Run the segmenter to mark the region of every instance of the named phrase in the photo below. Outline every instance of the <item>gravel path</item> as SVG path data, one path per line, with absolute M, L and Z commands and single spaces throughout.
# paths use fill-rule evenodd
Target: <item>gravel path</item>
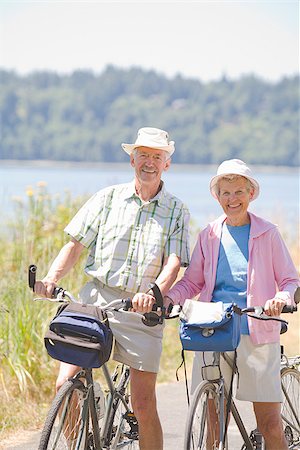
M 176 383 L 162 384 L 158 385 L 157 389 L 158 403 L 158 408 L 161 420 L 164 430 L 164 450 L 183 450 L 183 438 L 184 434 L 185 420 L 187 413 L 187 405 L 186 392 L 184 382 L 174 382 Z M 37 450 L 40 432 L 38 431 L 25 431 L 13 436 L 8 440 L 0 443 L 0 450 Z M 255 428 L 255 421 L 253 416 L 251 403 L 246 402 L 237 402 L 240 411 L 242 416 L 250 430 Z M 230 444 L 229 448 L 232 450 L 240 450 L 242 444 L 238 433 L 232 423 L 230 426 Z

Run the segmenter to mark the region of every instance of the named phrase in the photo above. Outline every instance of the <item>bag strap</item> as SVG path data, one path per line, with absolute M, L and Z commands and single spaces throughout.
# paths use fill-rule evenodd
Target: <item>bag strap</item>
M 228 429 L 229 421 L 229 416 L 232 398 L 233 385 L 234 375 L 237 367 L 236 364 L 237 356 L 237 352 L 235 349 L 234 353 L 234 357 L 232 365 L 232 374 L 231 378 L 230 387 L 228 394 L 227 401 L 226 409 L 225 424 L 224 434 L 223 438 L 223 442 L 225 442 L 226 437 Z
M 190 405 L 190 398 L 188 385 L 187 376 L 186 365 L 184 353 L 184 349 L 182 349 L 181 354 L 182 360 L 179 366 L 176 370 L 176 378 L 178 382 L 179 380 L 178 371 L 182 366 L 183 364 L 184 369 L 185 383 L 187 398 L 187 403 L 189 407 Z

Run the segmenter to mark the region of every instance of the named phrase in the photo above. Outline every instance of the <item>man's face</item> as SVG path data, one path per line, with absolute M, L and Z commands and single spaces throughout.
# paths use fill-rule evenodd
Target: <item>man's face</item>
M 130 160 L 131 164 L 135 169 L 135 173 L 137 178 L 141 184 L 157 184 L 161 179 L 162 172 L 168 170 L 171 161 L 166 152 L 162 150 L 145 147 L 138 147 L 130 156 Z

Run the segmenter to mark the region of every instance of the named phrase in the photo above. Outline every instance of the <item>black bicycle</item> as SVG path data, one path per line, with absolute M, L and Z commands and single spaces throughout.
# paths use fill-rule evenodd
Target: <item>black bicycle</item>
M 93 381 L 93 368 L 83 368 L 72 378 L 66 381 L 59 390 L 52 403 L 44 424 L 38 450 L 73 450 L 132 449 L 139 449 L 138 422 L 131 408 L 129 384 L 130 378 L 130 367 L 119 363 L 111 374 L 106 363 L 101 366 L 105 380 L 106 388 Z M 158 303 L 160 310 L 141 315 L 141 319 L 145 325 L 154 326 L 168 318 L 178 317 L 178 313 L 173 315 L 169 308 L 168 312 L 163 306 L 161 296 Z M 42 298 L 34 300 L 57 302 L 79 302 L 70 292 L 57 287 L 52 299 Z M 119 298 L 100 308 L 106 311 L 116 310 L 121 311 L 130 308 L 130 301 Z M 36 266 L 32 265 L 29 269 L 29 284 L 32 289 L 35 282 Z M 158 289 L 155 284 L 152 288 L 157 299 Z

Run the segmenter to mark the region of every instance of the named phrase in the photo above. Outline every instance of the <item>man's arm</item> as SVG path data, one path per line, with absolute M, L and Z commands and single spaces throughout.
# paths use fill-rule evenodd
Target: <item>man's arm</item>
M 36 282 L 34 289 L 36 293 L 47 297 L 51 297 L 53 290 L 57 286 L 57 282 L 67 274 L 77 262 L 80 256 L 82 251 L 85 247 L 80 243 L 74 239 L 71 239 L 61 250 L 53 262 L 50 268 L 48 273 L 44 279 Z
M 161 272 L 155 282 L 161 291 L 163 297 L 167 293 L 174 282 L 178 274 L 180 267 L 180 258 L 174 254 L 172 254 L 166 258 Z M 155 303 L 155 299 L 152 295 L 143 293 L 136 293 L 132 300 L 133 310 L 143 313 L 150 312 L 154 303 Z
M 166 258 L 163 268 L 161 272 L 156 281 L 156 283 L 160 289 L 163 296 L 167 293 L 175 281 L 177 277 L 181 264 L 180 258 L 174 254 L 171 254 L 170 256 Z

